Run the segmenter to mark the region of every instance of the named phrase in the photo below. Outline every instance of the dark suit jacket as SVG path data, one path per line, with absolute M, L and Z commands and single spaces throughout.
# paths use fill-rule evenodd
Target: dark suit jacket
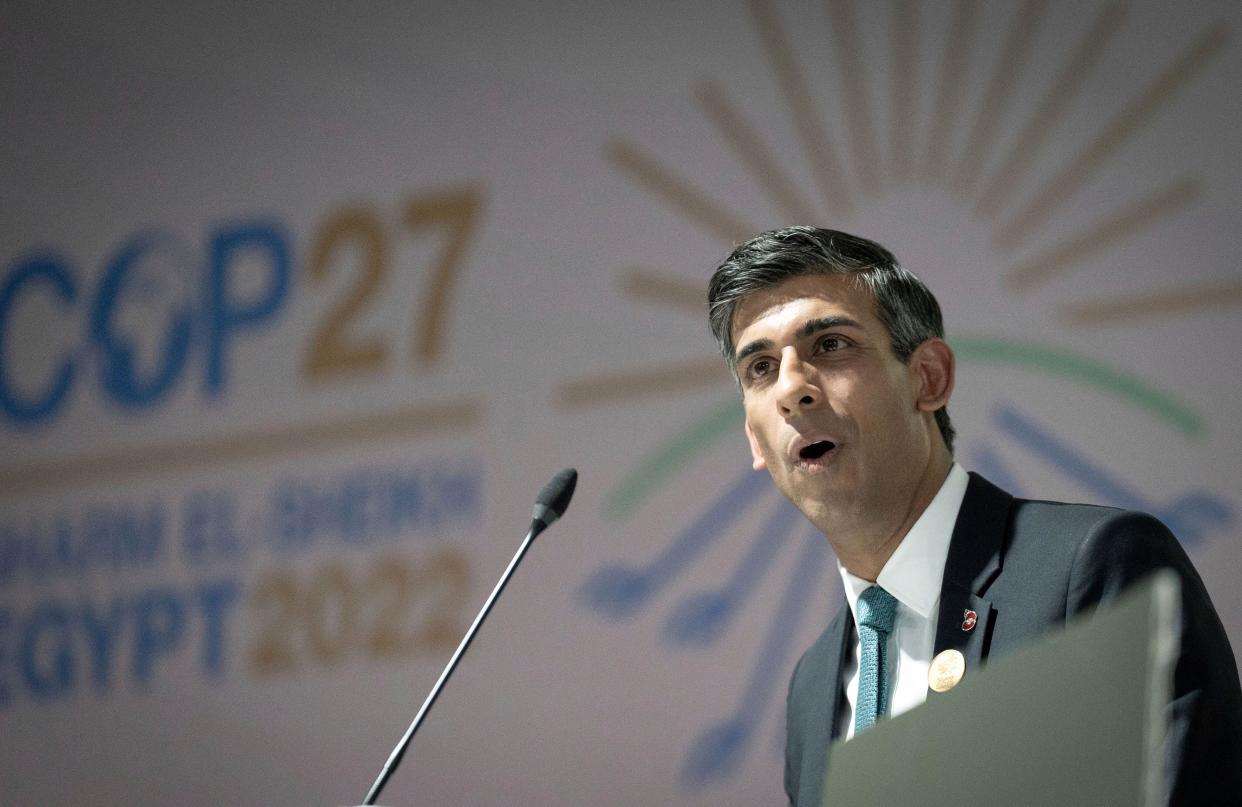
M 1183 598 L 1181 652 L 1176 667 L 1166 751 L 1166 793 L 1170 804 L 1242 804 L 1242 694 L 1232 649 L 1200 578 L 1178 542 L 1163 524 L 1148 515 L 1108 508 L 1016 499 L 973 472 L 952 536 L 942 584 L 934 653 L 955 647 L 965 655 L 967 671 L 1011 651 L 1111 599 L 1132 582 L 1160 567 L 1172 568 L 1181 577 Z M 785 785 L 791 804 L 819 806 L 828 746 L 837 736 L 836 719 L 843 695 L 841 669 L 855 635 L 850 609 L 843 603 L 835 619 L 796 665 L 788 693 Z M 977 627 L 966 633 L 959 628 L 966 608 L 978 613 Z

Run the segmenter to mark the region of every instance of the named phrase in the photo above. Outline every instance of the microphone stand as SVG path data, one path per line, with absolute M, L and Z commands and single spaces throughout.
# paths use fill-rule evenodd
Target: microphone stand
M 476 633 L 505 587 L 509 579 L 536 536 L 549 525 L 536 516 L 523 541 L 447 664 L 410 725 L 392 753 L 363 801 L 363 805 L 375 805 L 375 801 L 402 758 L 414 735 Z

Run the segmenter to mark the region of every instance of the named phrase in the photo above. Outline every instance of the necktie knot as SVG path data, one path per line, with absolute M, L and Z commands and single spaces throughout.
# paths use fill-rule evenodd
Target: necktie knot
M 892 595 L 878 585 L 872 585 L 861 593 L 856 603 L 857 616 L 859 625 L 871 628 L 878 632 L 886 634 L 891 632 L 895 620 L 897 601 Z

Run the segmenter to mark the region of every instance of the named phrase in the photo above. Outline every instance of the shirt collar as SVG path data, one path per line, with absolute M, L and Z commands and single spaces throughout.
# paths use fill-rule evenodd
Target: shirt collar
M 967 473 L 954 462 L 945 480 L 934 498 L 913 525 L 888 560 L 875 581 L 904 605 L 924 618 L 930 618 L 938 600 L 951 537 L 969 480 Z M 852 574 L 838 563 L 848 604 L 856 619 L 855 605 L 859 595 L 873 583 Z

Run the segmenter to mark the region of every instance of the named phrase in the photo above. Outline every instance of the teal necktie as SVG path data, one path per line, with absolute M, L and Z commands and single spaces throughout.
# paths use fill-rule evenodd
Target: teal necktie
M 895 620 L 897 600 L 879 585 L 873 585 L 860 594 L 855 606 L 860 644 L 859 685 L 855 711 L 855 735 L 875 723 L 878 717 L 886 714 L 888 704 L 889 672 L 887 641 Z

